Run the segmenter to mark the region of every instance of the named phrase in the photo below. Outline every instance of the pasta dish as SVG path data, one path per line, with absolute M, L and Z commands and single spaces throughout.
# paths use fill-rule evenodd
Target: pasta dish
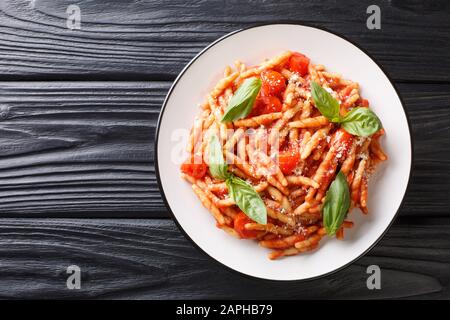
M 349 211 L 356 207 L 367 215 L 368 180 L 375 167 L 388 158 L 380 146 L 380 139 L 385 133 L 380 120 L 370 108 L 369 101 L 360 96 L 358 83 L 343 78 L 337 74 L 327 72 L 323 65 L 311 63 L 310 59 L 301 53 L 287 51 L 256 66 L 248 67 L 238 60 L 233 67 L 226 67 L 223 76 L 208 95 L 191 129 L 187 150 L 189 156 L 181 166 L 181 176 L 192 185 L 193 191 L 215 219 L 217 227 L 237 238 L 257 241 L 260 246 L 270 249 L 269 258 L 276 259 L 285 256 L 290 256 L 315 249 L 323 237 L 328 236 L 343 239 L 345 229 L 354 226 L 348 218 Z

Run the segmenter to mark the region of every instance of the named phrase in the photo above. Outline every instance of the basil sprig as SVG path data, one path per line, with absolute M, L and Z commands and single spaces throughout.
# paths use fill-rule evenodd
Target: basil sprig
M 316 82 L 312 81 L 311 84 L 311 94 L 315 105 L 322 115 L 332 122 L 341 124 L 344 129 L 351 134 L 364 137 L 370 136 L 382 128 L 381 122 L 374 112 L 367 108 L 359 107 L 353 109 L 343 117 L 340 116 L 340 104 L 333 96 Z
M 227 179 L 229 175 L 227 165 L 224 160 L 222 152 L 222 148 L 218 138 L 214 133 L 210 138 L 209 143 L 209 152 L 208 156 L 209 164 L 209 170 L 212 176 L 218 179 L 225 180 Z
M 331 184 L 326 194 L 325 200 L 322 211 L 323 219 L 323 223 L 326 231 L 328 235 L 333 236 L 341 226 L 343 222 L 347 215 L 348 211 L 350 207 L 350 193 L 348 184 L 345 175 L 341 172 L 339 172 L 335 179 Z
M 250 184 L 240 178 L 233 175 L 229 175 L 231 176 L 227 178 L 226 183 L 230 196 L 239 208 L 251 219 L 261 224 L 267 224 L 267 211 L 264 203 L 260 196 Z
M 324 116 L 332 122 L 340 122 L 340 106 L 338 101 L 327 91 L 323 88 L 316 82 L 312 81 L 311 84 L 311 94 L 316 107 L 321 113 Z
M 352 110 L 346 114 L 342 120 L 342 124 L 341 125 L 345 130 L 351 134 L 359 136 L 366 137 L 371 135 L 377 131 L 382 127 L 381 123 L 379 119 L 374 112 L 367 108 L 359 107 Z
M 242 83 L 235 93 L 231 98 L 228 104 L 227 109 L 222 117 L 221 122 L 228 122 L 244 118 L 252 111 L 253 106 L 262 84 L 261 79 L 257 78 L 249 78 Z
M 225 180 L 228 190 L 229 196 L 244 213 L 251 219 L 261 224 L 267 224 L 267 210 L 263 201 L 258 193 L 250 184 L 240 178 L 233 175 L 232 173 L 228 172 L 228 167 L 223 157 L 222 148 L 218 138 L 215 134 L 210 136 L 209 143 L 209 154 L 208 152 L 209 168 L 210 174 L 215 178 Z

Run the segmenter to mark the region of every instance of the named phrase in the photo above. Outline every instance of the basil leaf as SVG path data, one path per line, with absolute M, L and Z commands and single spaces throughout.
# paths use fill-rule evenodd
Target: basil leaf
M 224 114 L 221 120 L 223 122 L 227 122 L 245 118 L 251 111 L 262 84 L 261 79 L 257 78 L 249 78 L 242 83 L 230 100 L 228 104 L 227 109 Z
M 311 81 L 311 93 L 314 103 L 316 107 L 321 113 L 324 116 L 330 121 L 339 123 L 341 119 L 340 118 L 340 105 L 338 101 L 328 92 L 317 83 L 315 81 Z
M 228 189 L 228 193 L 230 197 L 243 212 L 251 219 L 261 224 L 267 224 L 267 211 L 264 203 L 260 196 L 250 184 L 228 172 L 228 167 L 224 160 L 222 152 L 222 147 L 216 134 L 210 136 L 209 143 L 209 151 L 208 155 L 209 165 L 209 171 L 214 178 L 226 180 L 226 184 Z
M 261 224 L 267 224 L 267 212 L 266 207 L 263 201 L 258 193 L 254 189 L 252 186 L 242 179 L 232 175 L 226 180 L 226 184 L 228 189 L 229 195 L 240 209 L 251 219 Z
M 347 113 L 345 117 L 340 117 L 340 105 L 338 101 L 332 97 L 332 95 L 323 88 L 317 82 L 311 81 L 311 92 L 313 99 L 315 105 L 322 115 L 326 117 L 329 121 L 342 124 L 341 125 L 348 133 L 359 136 L 366 137 L 371 135 L 378 131 L 382 126 L 381 122 L 374 112 L 367 108 L 358 107 Z
M 322 211 L 323 219 L 323 223 L 325 227 L 327 234 L 331 236 L 335 234 L 342 224 L 344 220 L 347 215 L 350 205 L 350 193 L 346 177 L 342 172 L 339 172 L 335 179 L 331 184 L 328 191 L 327 191 L 325 200 Z
M 209 154 L 208 152 L 209 168 L 210 174 L 215 178 L 225 180 L 229 175 L 228 171 L 228 167 L 223 158 L 222 148 L 217 135 L 214 134 L 210 136 L 209 143 Z
M 381 122 L 374 112 L 367 108 L 362 107 L 358 107 L 350 111 L 343 119 L 341 125 L 345 130 L 351 134 L 359 136 L 366 137 L 371 135 L 378 131 L 382 126 Z

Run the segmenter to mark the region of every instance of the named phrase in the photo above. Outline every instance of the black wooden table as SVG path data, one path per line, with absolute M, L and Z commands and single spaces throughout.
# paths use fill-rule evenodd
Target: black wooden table
M 0 298 L 316 298 L 450 298 L 450 182 L 450 5 L 447 0 L 333 1 L 254 1 L 36 0 L 0 0 Z M 366 50 L 379 61 L 398 86 L 411 120 L 414 142 L 414 168 L 411 184 L 398 219 L 382 241 L 367 255 L 344 270 L 322 279 L 303 283 L 270 283 L 245 278 L 226 270 L 195 249 L 182 235 L 171 220 L 161 198 L 155 178 L 154 159 L 155 126 L 163 99 L 174 78 L 186 63 L 210 42 L 231 31 L 251 25 L 280 21 L 304 23 L 327 28 L 345 36 Z M 366 267 L 372 264 L 380 265 L 382 272 L 382 290 L 368 290 Z M 366 7 L 376 3 L 381 9 L 381 30 L 368 30 Z M 74 264 L 81 268 L 81 290 L 66 288 L 67 267 Z M 81 29 L 68 29 L 67 19 L 73 12 L 73 3 L 81 10 Z

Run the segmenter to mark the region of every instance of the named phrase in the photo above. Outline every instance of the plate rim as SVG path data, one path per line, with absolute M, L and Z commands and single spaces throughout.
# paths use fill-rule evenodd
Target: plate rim
M 205 255 L 211 260 L 225 268 L 227 270 L 247 278 L 260 280 L 271 283 L 296 283 L 312 281 L 334 274 L 347 268 L 369 253 L 380 241 L 385 235 L 391 227 L 398 216 L 400 211 L 404 205 L 405 199 L 411 185 L 411 178 L 414 166 L 414 147 L 410 117 L 397 87 L 382 65 L 376 61 L 372 55 L 349 39 L 341 34 L 321 26 L 312 25 L 307 23 L 297 23 L 280 21 L 276 22 L 255 24 L 235 30 L 224 35 L 209 44 L 191 59 L 180 72 L 173 82 L 164 99 L 158 118 L 154 146 L 154 153 L 155 173 L 158 187 L 164 203 L 177 227 L 188 241 L 192 243 L 195 248 Z M 272 279 L 256 276 L 239 271 L 225 264 L 211 256 L 196 243 L 183 228 L 178 221 L 167 200 L 162 184 L 159 170 L 158 157 L 158 145 L 160 128 L 166 106 L 169 99 L 176 86 L 181 78 L 194 62 L 202 56 L 206 52 L 220 42 L 231 36 L 244 31 L 256 28 L 276 25 L 281 25 L 302 26 L 316 29 L 327 32 L 344 40 L 357 48 L 371 59 L 379 68 L 386 77 L 395 91 L 400 101 L 401 106 L 405 115 L 410 141 L 410 151 L 411 159 L 407 184 L 399 206 L 388 225 L 376 240 L 363 252 L 358 256 L 340 267 L 325 273 L 316 276 L 299 279 Z

